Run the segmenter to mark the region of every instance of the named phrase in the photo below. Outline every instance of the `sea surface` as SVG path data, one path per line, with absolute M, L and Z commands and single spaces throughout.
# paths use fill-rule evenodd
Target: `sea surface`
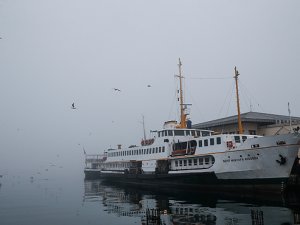
M 278 225 L 300 224 L 300 205 L 295 194 L 291 194 L 288 200 L 281 196 L 272 198 L 232 196 L 225 196 L 221 193 L 212 194 L 198 193 L 192 193 L 188 191 L 178 193 L 174 192 L 175 187 L 170 187 L 170 191 L 163 192 L 150 190 L 143 187 L 121 187 L 106 183 L 100 180 L 85 181 L 83 174 L 76 176 L 59 176 L 55 177 L 29 176 L 16 176 L 6 175 L 0 178 L 0 225 L 83 225 L 87 224 L 94 225 L 157 225 L 213 225 L 217 224 L 224 225 L 261 225 L 265 224 Z

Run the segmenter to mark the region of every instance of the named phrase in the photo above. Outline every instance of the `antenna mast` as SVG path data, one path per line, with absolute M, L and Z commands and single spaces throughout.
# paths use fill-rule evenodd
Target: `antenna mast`
M 238 119 L 238 124 L 239 134 L 243 134 L 244 131 L 243 130 L 241 118 L 240 107 L 239 97 L 238 84 L 238 76 L 240 75 L 237 69 L 236 68 L 235 66 L 234 70 L 235 68 L 235 77 L 234 75 L 236 86 L 236 91 L 237 103 Z
M 186 128 L 186 121 L 185 106 L 183 98 L 183 93 L 182 82 L 182 78 L 185 78 L 182 75 L 182 64 L 180 58 L 179 59 L 179 65 L 178 63 L 179 71 L 179 75 L 176 76 L 179 77 L 180 85 L 180 91 L 179 89 L 180 97 L 179 96 L 180 104 L 180 123 L 178 127 L 181 128 Z
M 144 119 L 144 115 L 142 115 L 142 119 L 143 129 L 144 136 L 144 140 L 146 140 L 146 135 L 145 126 Z

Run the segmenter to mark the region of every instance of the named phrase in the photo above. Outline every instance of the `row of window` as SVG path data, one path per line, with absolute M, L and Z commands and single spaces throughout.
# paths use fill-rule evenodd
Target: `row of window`
M 158 133 L 158 137 L 175 136 L 206 136 L 210 136 L 210 132 L 208 131 L 189 130 L 166 130 L 162 131 L 159 131 Z
M 218 138 L 211 138 L 203 140 L 199 140 L 199 147 L 201 147 L 206 146 L 204 147 L 211 145 L 220 145 L 221 143 L 221 137 L 216 137 Z M 241 143 L 241 141 L 244 142 L 247 138 L 247 136 L 234 136 L 235 142 L 236 143 Z
M 107 163 L 105 164 L 105 168 L 116 168 L 114 169 L 118 168 L 121 169 L 125 168 L 129 168 L 130 164 L 129 162 L 124 162 L 120 163 Z
M 108 157 L 128 156 L 135 155 L 140 155 L 153 154 L 165 152 L 165 148 L 163 145 L 162 147 L 158 147 L 152 148 L 142 149 L 130 150 L 120 151 L 108 153 Z
M 215 141 L 217 145 L 220 145 L 221 143 L 221 137 L 216 137 L 218 138 L 212 138 L 203 140 L 199 140 L 199 147 L 201 147 L 206 146 L 204 147 L 211 145 L 215 145 Z
M 214 158 L 212 157 L 206 157 L 204 158 L 198 158 L 190 159 L 176 160 L 175 163 L 175 167 L 190 166 L 195 166 L 202 165 L 206 164 L 204 165 L 213 164 L 214 162 Z M 213 161 L 211 162 L 210 163 L 210 158 Z

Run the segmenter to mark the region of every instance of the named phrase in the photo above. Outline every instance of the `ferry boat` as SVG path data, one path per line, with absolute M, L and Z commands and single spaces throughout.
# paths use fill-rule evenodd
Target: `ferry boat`
M 298 162 L 297 157 L 300 145 L 300 132 L 292 132 L 284 135 L 264 136 L 244 134 L 240 114 L 238 87 L 238 72 L 235 68 L 238 120 L 239 132 L 235 134 L 216 134 L 210 130 L 193 129 L 188 118 L 188 104 L 184 103 L 182 83 L 182 64 L 179 58 L 179 80 L 180 88 L 179 92 L 180 122 L 172 121 L 165 122 L 163 128 L 151 139 L 143 139 L 139 145 L 133 145 L 123 149 L 120 144 L 116 149 L 109 149 L 102 155 L 86 155 L 85 179 L 100 178 L 113 182 L 137 185 L 148 185 L 161 188 L 179 188 L 212 191 L 219 189 L 230 191 L 241 191 L 280 192 L 284 191 L 292 171 Z

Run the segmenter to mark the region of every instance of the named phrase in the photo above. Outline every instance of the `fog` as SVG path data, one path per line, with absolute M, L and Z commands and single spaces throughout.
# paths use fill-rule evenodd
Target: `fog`
M 147 135 L 153 130 L 161 129 L 164 121 L 178 118 L 176 95 L 177 81 L 173 76 L 178 73 L 178 57 L 182 60 L 185 79 L 185 101 L 192 104 L 190 119 L 195 123 L 202 122 L 236 114 L 235 99 L 233 92 L 233 83 L 234 67 L 237 66 L 240 74 L 240 88 L 242 112 L 254 111 L 288 115 L 288 101 L 293 116 L 300 116 L 299 92 L 300 70 L 299 66 L 300 44 L 299 14 L 300 2 L 296 0 L 290 1 L 269 0 L 265 1 L 231 1 L 167 0 L 163 1 L 119 0 L 42 0 L 1 0 L 0 6 L 0 174 L 35 174 L 41 171 L 45 173 L 55 167 L 57 173 L 64 171 L 71 172 L 75 175 L 83 172 L 84 162 L 83 147 L 88 154 L 101 153 L 106 149 L 121 144 L 125 146 L 139 143 L 143 136 L 142 115 L 144 115 Z M 74 101 L 76 109 L 70 107 Z

